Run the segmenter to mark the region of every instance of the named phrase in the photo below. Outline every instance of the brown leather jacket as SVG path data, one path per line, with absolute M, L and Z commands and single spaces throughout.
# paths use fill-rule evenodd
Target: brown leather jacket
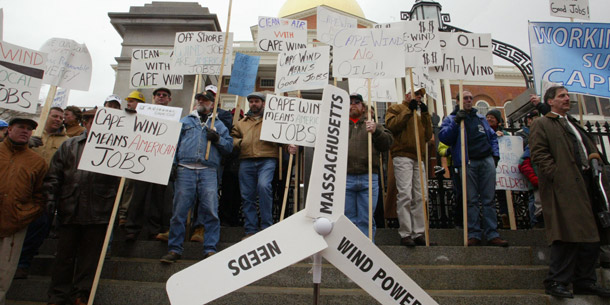
M 393 157 L 406 157 L 417 160 L 416 140 L 415 137 L 413 118 L 413 113 L 408 107 L 408 103 L 404 103 L 393 105 L 387 110 L 386 117 L 386 126 L 392 133 L 394 137 L 394 143 L 390 150 Z M 425 151 L 426 143 L 431 139 L 432 135 L 431 115 L 427 112 L 421 114 L 421 117 L 418 121 L 418 126 L 420 145 L 420 151 L 423 157 Z
M 280 144 L 277 143 L 260 140 L 260 137 L 262 125 L 262 116 L 257 118 L 247 115 L 239 121 L 233 128 L 230 135 L 233 137 L 233 142 L 234 150 L 239 150 L 239 159 L 256 158 L 264 158 L 266 157 L 279 158 L 279 150 Z

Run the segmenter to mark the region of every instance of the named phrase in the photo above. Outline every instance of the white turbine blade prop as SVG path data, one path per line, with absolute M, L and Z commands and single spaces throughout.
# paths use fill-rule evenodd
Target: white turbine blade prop
M 322 256 L 382 304 L 418 304 L 423 305 L 438 304 L 429 295 L 410 278 L 389 258 L 378 248 L 345 216 L 341 216 L 334 224 L 332 231 L 325 238 L 329 246 L 322 252 Z
M 200 305 L 206 303 L 238 289 L 297 262 L 328 247 L 323 237 L 314 230 L 313 220 L 302 211 L 262 231 L 257 234 L 171 276 L 167 282 L 166 288 L 171 304 L 178 305 Z
M 334 222 L 344 214 L 348 140 L 350 99 L 348 92 L 328 84 L 324 89 L 322 101 L 320 108 L 320 120 L 317 131 L 315 149 L 306 203 L 307 216 L 313 218 L 324 217 Z

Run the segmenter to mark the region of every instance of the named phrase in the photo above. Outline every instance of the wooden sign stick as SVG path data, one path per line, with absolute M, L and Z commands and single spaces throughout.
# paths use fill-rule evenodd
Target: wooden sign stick
M 466 182 L 467 184 L 467 177 L 465 144 L 465 125 L 463 119 L 460 123 L 461 159 L 462 165 L 461 163 L 462 174 L 461 172 L 462 188 L 462 194 L 463 216 L 463 230 L 464 246 L 467 247 L 468 245 L 468 232 L 467 193 Z M 463 80 L 459 80 L 459 85 L 460 109 L 463 109 L 464 105 L 463 94 Z
M 372 197 L 373 197 L 372 190 L 372 134 L 369 132 L 367 132 L 368 150 L 368 198 L 369 202 L 368 217 L 369 229 L 368 231 L 369 235 L 369 239 L 373 240 L 373 232 L 372 227 L 373 217 L 373 213 L 372 204 L 373 206 Z M 369 122 L 371 119 L 371 112 L 370 110 L 372 105 L 371 100 L 371 78 L 367 79 L 368 95 L 368 101 L 367 118 Z
M 44 105 L 39 118 L 39 123 L 37 128 L 34 132 L 32 136 L 41 137 L 45 128 L 45 127 L 49 112 L 57 91 L 57 86 L 51 85 Z

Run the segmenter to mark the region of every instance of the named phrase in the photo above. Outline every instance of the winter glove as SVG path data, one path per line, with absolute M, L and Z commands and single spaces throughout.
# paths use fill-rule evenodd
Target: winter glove
M 412 99 L 409 104 L 408 108 L 413 111 L 415 111 L 416 110 L 418 105 L 418 101 L 414 99 Z
M 497 167 L 499 162 L 500 158 L 499 156 L 493 156 L 494 163 L 495 167 Z
M 38 147 L 43 145 L 43 141 L 42 141 L 41 137 L 35 136 L 31 136 L 28 142 L 30 148 Z
M 213 143 L 217 143 L 219 140 L 219 135 L 216 131 L 209 129 L 207 131 L 207 139 Z
M 428 106 L 426 104 L 422 103 L 419 106 L 422 113 L 427 113 L 428 111 Z
M 464 110 L 459 110 L 456 114 L 454 119 L 457 124 L 459 124 L 462 120 L 466 119 L 467 115 L 467 112 Z

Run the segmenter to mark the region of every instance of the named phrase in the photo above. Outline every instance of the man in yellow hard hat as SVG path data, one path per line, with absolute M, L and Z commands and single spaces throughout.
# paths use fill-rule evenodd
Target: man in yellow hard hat
M 140 91 L 134 90 L 128 96 L 125 100 L 127 101 L 127 106 L 126 108 L 130 110 L 136 110 L 138 102 L 139 103 L 145 103 L 146 101 L 144 96 Z

